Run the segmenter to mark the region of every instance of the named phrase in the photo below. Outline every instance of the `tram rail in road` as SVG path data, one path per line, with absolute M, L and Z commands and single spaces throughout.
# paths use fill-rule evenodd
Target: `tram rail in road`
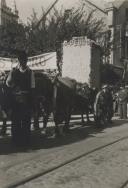
M 128 188 L 128 180 L 125 182 L 124 183 L 120 188 Z
M 8 185 L 5 187 L 3 188 L 15 188 L 19 186 L 23 185 L 29 182 L 31 182 L 31 181 L 43 176 L 48 174 L 59 169 L 64 167 L 64 166 L 68 165 L 73 162 L 78 160 L 89 155 L 90 154 L 94 153 L 101 150 L 105 148 L 113 145 L 124 140 L 128 139 L 128 136 L 127 136 L 120 138 L 108 143 L 94 149 L 88 152 L 83 153 L 75 157 L 65 161 L 65 162 L 60 163 L 62 164 L 58 164 L 58 165 L 53 167 L 46 170 L 30 176 L 21 180 L 22 181 L 17 181 L 13 183 Z M 126 181 L 121 187 L 121 188 L 125 188 L 126 184 L 127 186 L 128 181 Z

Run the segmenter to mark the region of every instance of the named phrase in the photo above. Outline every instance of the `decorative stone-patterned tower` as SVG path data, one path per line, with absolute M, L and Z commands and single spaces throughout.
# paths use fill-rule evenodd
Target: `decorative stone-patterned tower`
M 11 10 L 11 8 L 7 6 L 6 1 L 7 0 L 0 0 L 0 25 L 5 25 L 9 23 L 18 22 L 19 17 L 18 12 L 16 5 L 16 4 L 15 0 L 13 3 L 13 7 Z
M 18 10 L 16 5 L 16 1 L 14 0 L 12 2 L 12 12 L 16 15 L 18 16 Z

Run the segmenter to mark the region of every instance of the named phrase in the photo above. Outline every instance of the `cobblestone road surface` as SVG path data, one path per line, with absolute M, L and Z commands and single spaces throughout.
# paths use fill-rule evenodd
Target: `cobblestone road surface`
M 23 180 L 24 179 L 46 171 L 47 170 L 78 156 L 92 151 L 97 148 L 101 147 L 114 141 L 124 137 L 128 137 L 128 125 L 127 121 L 123 121 L 115 120 L 113 125 L 109 127 L 100 129 L 95 128 L 93 124 L 89 126 L 81 127 L 79 122 L 73 121 L 71 125 L 72 125 L 71 134 L 57 139 L 51 136 L 45 139 L 43 134 L 37 134 L 32 136 L 32 146 L 28 149 L 24 149 L 14 148 L 10 143 L 10 137 L 1 138 L 0 141 L 0 188 L 8 187 Z M 56 170 L 51 173 L 27 183 L 20 187 L 55 188 L 53 187 L 60 188 L 74 188 L 78 187 L 83 188 L 111 188 L 120 187 L 128 178 L 128 140 L 126 139 L 118 143 L 88 155 L 86 157 L 67 165 L 62 168 Z

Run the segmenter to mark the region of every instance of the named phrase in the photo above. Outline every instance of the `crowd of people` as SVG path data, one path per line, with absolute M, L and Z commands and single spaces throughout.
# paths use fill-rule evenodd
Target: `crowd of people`
M 114 86 L 107 85 L 103 85 L 101 89 L 96 96 L 95 102 L 94 105 L 94 117 L 97 125 L 103 124 L 112 123 L 112 117 L 115 116 L 119 116 L 119 119 L 127 119 L 127 113 L 128 95 L 128 87 L 123 85 L 118 89 L 115 90 Z
M 6 79 L 3 73 L 0 76 L 0 80 L 6 80 L 3 86 L 8 88 L 8 90 L 11 90 L 11 94 L 9 97 L 5 97 L 6 93 L 4 93 L 4 88 L 0 94 L 0 119 L 2 116 L 3 124 L 2 130 L 4 134 L 7 128 L 6 123 L 8 112 L 9 106 L 11 106 L 11 117 L 10 115 L 11 123 L 11 128 L 12 140 L 15 144 L 22 145 L 26 145 L 30 143 L 31 122 L 32 106 L 34 102 L 35 81 L 35 77 L 33 72 L 27 65 L 27 54 L 24 52 L 19 52 L 18 57 L 19 63 L 17 67 L 13 68 L 8 75 Z M 114 89 L 114 86 L 107 85 L 103 85 L 100 91 L 96 95 L 96 92 L 92 92 L 96 96 L 94 102 L 86 103 L 84 104 L 92 105 L 94 109 L 91 111 L 94 112 L 94 119 L 97 126 L 106 125 L 112 123 L 112 119 L 115 114 L 119 115 L 120 119 L 127 119 L 127 114 L 128 92 L 128 87 L 122 86 L 117 90 Z M 9 99 L 9 101 L 4 101 Z

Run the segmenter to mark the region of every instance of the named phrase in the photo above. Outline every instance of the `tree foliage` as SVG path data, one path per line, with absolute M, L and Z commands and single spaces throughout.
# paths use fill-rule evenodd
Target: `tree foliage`
M 86 36 L 91 39 L 96 40 L 97 37 L 101 31 L 104 26 L 104 23 L 102 19 L 98 19 L 94 17 L 94 14 L 95 10 L 92 11 L 88 13 L 81 7 L 77 9 L 64 10 L 63 7 L 60 11 L 54 7 L 53 11 L 46 17 L 40 25 L 40 27 L 36 28 L 35 27 L 36 23 L 40 20 L 36 17 L 36 15 L 35 11 L 33 11 L 33 15 L 31 15 L 29 23 L 26 25 L 14 23 L 9 24 L 5 26 L 1 26 L 0 31 L 0 56 L 9 56 L 13 55 L 13 52 L 18 49 L 25 49 L 27 50 L 29 55 L 35 55 L 46 52 L 52 51 L 56 51 L 57 45 L 61 43 L 65 40 L 70 40 L 72 37 L 77 36 Z M 43 13 L 44 15 L 44 10 Z
M 1 26 L 0 29 L 0 56 L 7 57 L 13 56 L 14 55 L 16 50 L 25 49 L 26 49 L 27 44 L 26 33 L 26 26 L 25 26 L 22 24 L 15 23 L 11 23 L 4 26 Z
M 48 51 L 55 51 L 56 49 L 56 43 L 60 42 L 60 43 L 64 41 L 65 40 L 70 40 L 74 35 L 74 37 L 79 36 L 86 36 L 91 39 L 96 40 L 98 33 L 101 32 L 102 28 L 104 27 L 104 23 L 102 19 L 97 19 L 93 17 L 95 10 L 92 11 L 87 14 L 82 8 L 78 8 L 76 11 L 74 8 L 67 10 L 62 10 L 64 9 L 58 10 L 54 8 L 53 13 L 49 15 L 47 19 L 43 22 L 43 26 L 40 28 L 33 31 L 33 27 L 32 26 L 32 31 L 29 37 L 34 36 L 31 38 L 35 39 L 35 43 L 37 43 L 37 48 L 43 52 Z M 33 22 L 29 25 L 33 26 Z

